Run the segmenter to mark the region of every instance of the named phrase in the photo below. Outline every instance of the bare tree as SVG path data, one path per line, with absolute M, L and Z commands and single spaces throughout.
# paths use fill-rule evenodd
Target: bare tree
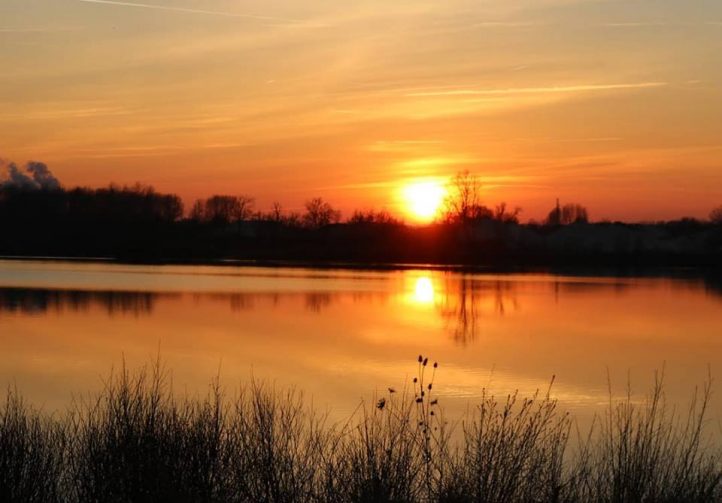
M 296 212 L 292 212 L 282 217 L 282 220 L 285 225 L 289 227 L 301 227 L 303 223 L 303 219 L 300 213 Z
M 722 224 L 722 206 L 718 206 L 710 212 L 709 218 L 712 223 L 717 224 Z
M 244 221 L 249 219 L 253 214 L 254 202 L 254 198 L 246 195 L 236 196 L 237 210 L 235 214 L 235 220 L 240 221 Z
M 495 207 L 493 217 L 494 219 L 500 222 L 511 223 L 518 223 L 520 214 L 522 210 L 520 207 L 515 207 L 513 211 L 508 211 L 506 203 L 504 201 Z
M 269 215 L 270 220 L 274 222 L 281 222 L 283 219 L 283 209 L 281 203 L 277 202 L 277 201 L 273 203 L 272 208 Z
M 376 224 L 399 225 L 400 221 L 392 216 L 388 211 L 384 210 L 376 211 L 372 210 L 364 211 L 356 210 L 347 222 L 354 224 L 358 224 L 367 223 Z
M 194 202 L 188 217 L 192 220 L 199 221 L 199 222 L 204 220 L 204 205 L 205 201 L 203 199 L 199 199 Z
M 305 205 L 306 213 L 303 218 L 304 223 L 308 228 L 316 229 L 332 223 L 337 223 L 341 217 L 341 212 L 338 210 L 333 208 L 330 204 L 319 197 L 307 201 Z
M 587 223 L 589 219 L 588 216 L 588 212 L 586 208 L 579 204 L 573 203 L 564 205 L 561 210 L 561 224 L 566 225 L 576 223 Z
M 486 206 L 482 205 L 475 205 L 471 210 L 470 218 L 473 220 L 493 219 L 495 216 L 494 212 Z
M 253 214 L 253 198 L 246 196 L 215 195 L 207 199 L 196 201 L 191 211 L 190 217 L 195 220 L 208 222 L 225 223 L 235 222 L 248 220 Z
M 465 222 L 474 218 L 482 207 L 479 203 L 479 193 L 481 189 L 478 177 L 467 170 L 458 172 L 451 183 L 450 190 L 445 202 L 446 208 L 446 220 L 450 221 Z
M 559 199 L 557 198 L 556 205 L 549 213 L 545 222 L 548 225 L 552 226 L 561 225 L 561 209 Z
M 561 207 L 558 200 L 555 208 L 551 210 L 546 220 L 546 225 L 567 225 L 575 223 L 586 223 L 589 221 L 588 210 L 582 205 L 575 203 L 566 204 Z

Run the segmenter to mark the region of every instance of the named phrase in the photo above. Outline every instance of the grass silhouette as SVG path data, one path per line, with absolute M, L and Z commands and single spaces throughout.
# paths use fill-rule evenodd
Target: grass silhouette
M 579 501 L 624 502 L 722 501 L 722 462 L 717 445 L 710 443 L 705 427 L 710 387 L 705 385 L 686 414 L 679 415 L 665 406 L 662 379 L 657 378 L 645 403 L 636 403 L 629 394 L 624 401 L 612 402 L 574 449 L 568 445 L 573 421 L 546 392 L 525 399 L 514 393 L 499 401 L 488 394 L 458 423 L 454 434 L 433 391 L 437 364 L 419 356 L 418 374 L 407 389 L 389 392 L 360 407 L 345 423 L 333 424 L 312 409 L 298 390 L 279 391 L 253 379 L 230 399 L 215 380 L 204 398 L 177 398 L 161 362 L 133 373 L 124 367 L 106 381 L 104 390 L 92 400 L 76 401 L 67 414 L 47 416 L 31 408 L 12 387 L 0 409 L 0 502 L 123 502 L 168 501 L 209 502 L 359 502 L 396 501 L 567 502 Z

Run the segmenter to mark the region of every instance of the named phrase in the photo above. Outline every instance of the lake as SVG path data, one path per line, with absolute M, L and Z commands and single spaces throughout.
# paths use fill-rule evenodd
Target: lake
M 0 385 L 15 385 L 29 401 L 45 410 L 63 410 L 75 396 L 100 390 L 109 373 L 124 362 L 132 369 L 151 362 L 158 354 L 171 373 L 176 393 L 201 394 L 215 375 L 230 393 L 250 377 L 272 381 L 278 388 L 297 386 L 319 408 L 336 417 L 346 416 L 362 402 L 391 387 L 401 389 L 416 372 L 416 357 L 421 353 L 440 363 L 435 386 L 441 403 L 455 413 L 472 406 L 484 388 L 501 397 L 518 389 L 525 396 L 547 388 L 555 375 L 552 395 L 584 422 L 609 401 L 609 381 L 615 397 L 624 395 L 629 381 L 635 398 L 642 398 L 653 382 L 654 372 L 664 370 L 668 402 L 681 407 L 689 403 L 695 388 L 708 378 L 722 375 L 722 289 L 701 279 L 588 277 L 541 274 L 469 274 L 437 270 L 372 271 L 218 266 L 145 266 L 47 261 L 0 261 Z M 717 384 L 710 417 L 717 423 L 722 416 L 722 391 Z

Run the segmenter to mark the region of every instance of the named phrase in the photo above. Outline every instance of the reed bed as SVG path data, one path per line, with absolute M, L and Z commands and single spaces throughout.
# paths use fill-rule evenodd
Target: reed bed
M 486 394 L 468 415 L 454 424 L 445 418 L 433 388 L 437 365 L 420 356 L 417 375 L 405 390 L 389 390 L 363 405 L 344 423 L 331 423 L 312 409 L 297 390 L 280 391 L 253 380 L 229 398 L 215 380 L 204 398 L 178 398 L 160 363 L 133 373 L 124 368 L 107 380 L 103 392 L 92 400 L 77 400 L 66 415 L 46 415 L 25 404 L 15 389 L 9 389 L 0 411 L 0 501 L 17 502 L 473 502 L 637 502 L 722 501 L 722 461 L 717 433 L 706 428 L 710 386 L 701 389 L 683 415 L 665 406 L 662 380 L 657 378 L 646 401 L 612 401 L 593 427 L 569 447 L 574 422 L 546 391 L 524 399 L 515 393 L 500 400 Z

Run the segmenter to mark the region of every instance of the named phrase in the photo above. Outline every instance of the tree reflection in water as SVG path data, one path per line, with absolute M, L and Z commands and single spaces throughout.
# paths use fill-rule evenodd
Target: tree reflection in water
M 0 287 L 0 314 L 19 314 L 37 316 L 48 313 L 79 312 L 98 309 L 110 316 L 126 316 L 139 317 L 152 315 L 160 301 L 177 302 L 189 297 L 197 304 L 212 302 L 227 305 L 234 313 L 270 307 L 274 309 L 287 307 L 289 303 L 299 305 L 310 313 L 323 314 L 335 304 L 346 301 L 361 305 L 379 304 L 393 309 L 398 295 L 397 290 L 337 291 L 330 290 L 279 292 L 166 292 Z M 520 289 L 542 288 L 559 302 L 565 296 L 597 295 L 601 290 L 612 291 L 617 295 L 625 295 L 651 279 L 628 278 L 558 277 L 554 280 L 538 282 L 521 281 L 501 277 L 431 272 L 413 272 L 403 295 L 404 301 L 436 311 L 443 321 L 445 329 L 456 342 L 462 345 L 469 344 L 481 336 L 484 318 L 503 317 L 519 310 Z M 671 288 L 695 290 L 702 286 L 709 296 L 722 299 L 722 282 L 719 275 L 701 278 L 671 279 L 653 279 L 655 286 L 662 280 Z
M 61 312 L 66 311 L 77 312 L 99 307 L 106 311 L 109 316 L 120 315 L 128 315 L 137 317 L 150 314 L 159 298 L 177 298 L 181 295 L 177 293 L 163 293 L 124 291 L 63 290 L 28 288 L 0 288 L 0 312 L 13 313 L 21 313 L 27 315 L 38 315 L 50 312 Z
M 481 320 L 484 315 L 502 317 L 511 309 L 516 312 L 519 308 L 515 282 L 497 280 L 493 281 L 473 279 L 467 276 L 448 277 L 444 284 L 444 291 L 443 300 L 437 304 L 437 309 L 446 323 L 447 330 L 457 343 L 464 345 L 474 341 L 481 332 Z

